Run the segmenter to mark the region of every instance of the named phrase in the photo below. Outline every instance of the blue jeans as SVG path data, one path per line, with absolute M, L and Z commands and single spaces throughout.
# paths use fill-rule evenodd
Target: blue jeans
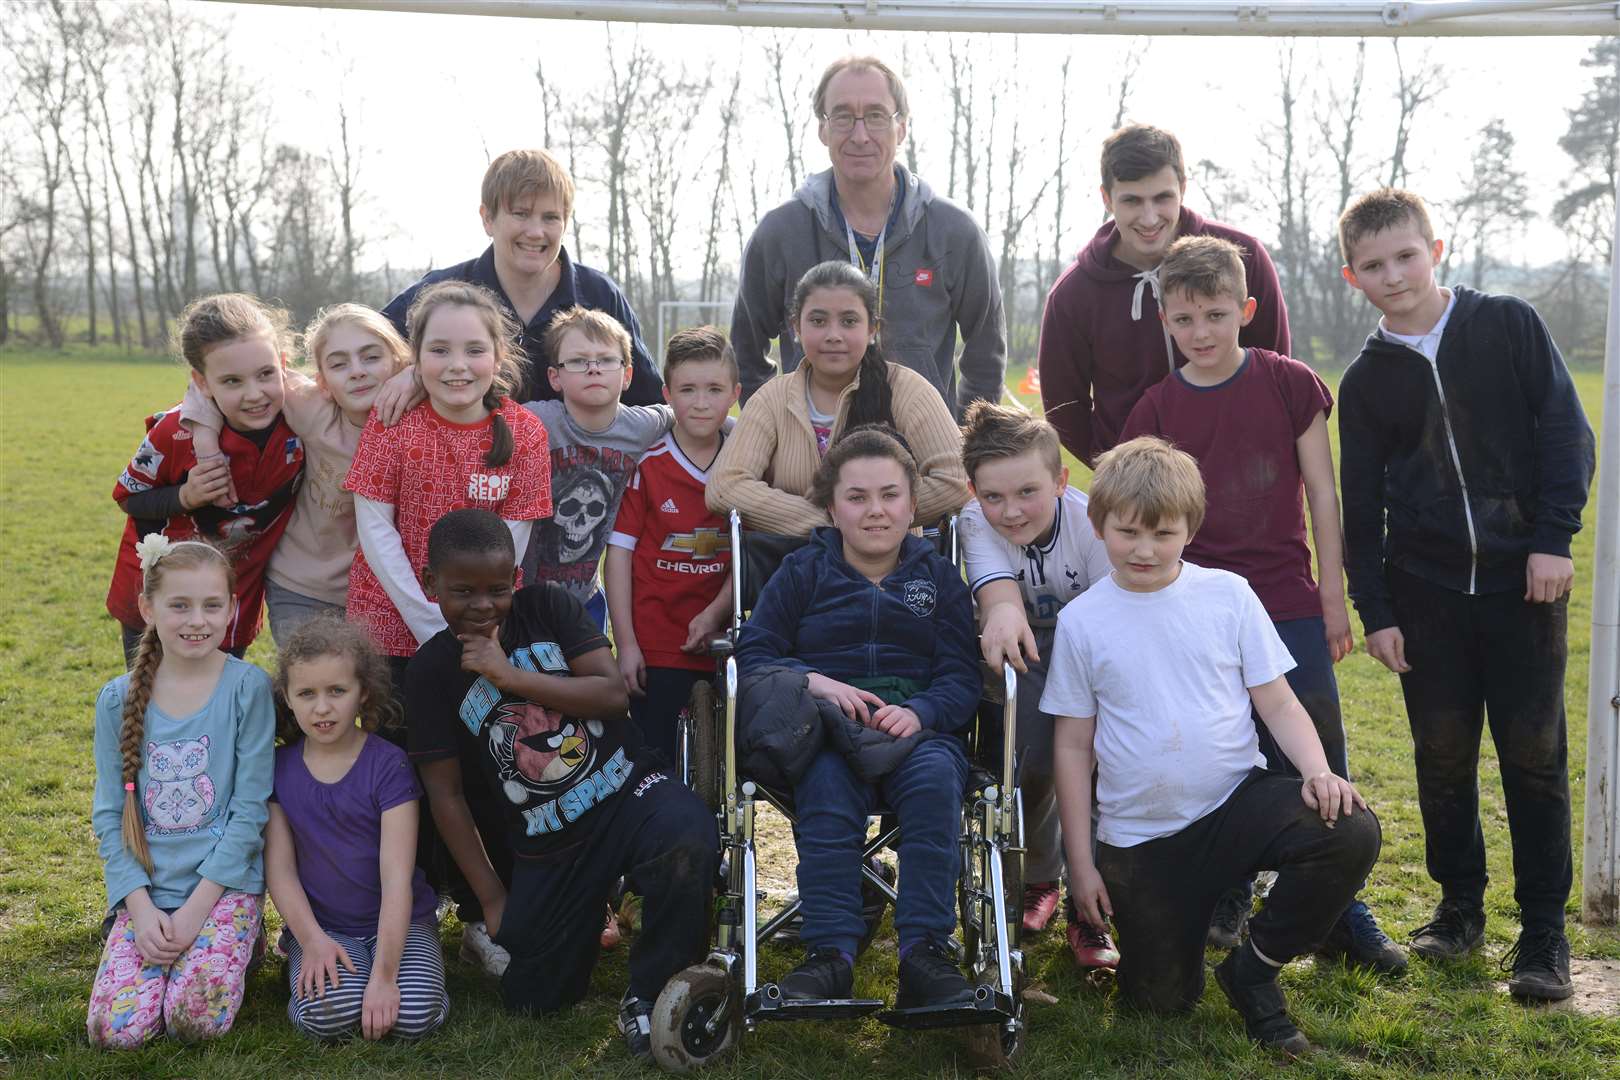
M 901 765 L 873 786 L 856 779 L 841 755 L 824 749 L 792 792 L 797 813 L 798 883 L 804 918 L 801 939 L 807 947 L 833 945 L 853 957 L 864 934 L 860 856 L 869 816 L 881 801 L 898 816 L 900 877 L 894 922 L 902 951 L 924 940 L 946 941 L 956 924 L 955 887 L 960 868 L 958 840 L 962 799 L 968 768 L 963 748 L 955 738 L 941 736 L 919 743 Z
M 1286 674 L 1287 682 L 1311 719 L 1322 744 L 1329 768 L 1339 777 L 1349 779 L 1346 740 L 1337 685 L 1331 656 L 1325 637 L 1324 620 L 1318 616 L 1273 622 L 1275 629 L 1297 665 Z M 1299 776 L 1299 772 L 1276 745 L 1269 731 L 1256 715 L 1260 746 L 1269 770 Z

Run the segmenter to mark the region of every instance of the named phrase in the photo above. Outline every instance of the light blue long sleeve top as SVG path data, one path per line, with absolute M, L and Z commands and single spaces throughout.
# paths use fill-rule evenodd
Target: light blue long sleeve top
M 116 908 L 135 888 L 146 887 L 155 906 L 167 910 L 178 908 L 205 877 L 231 891 L 264 892 L 263 838 L 273 780 L 275 712 L 270 678 L 254 665 L 229 656 L 207 704 L 189 716 L 171 718 L 154 704 L 148 704 L 136 791 L 154 869 L 149 873 L 124 845 L 121 832 L 124 801 L 120 748 L 123 702 L 130 686 L 128 673 L 111 680 L 100 692 L 96 706 L 94 745 L 96 780 L 91 819 L 103 861 L 108 908 Z

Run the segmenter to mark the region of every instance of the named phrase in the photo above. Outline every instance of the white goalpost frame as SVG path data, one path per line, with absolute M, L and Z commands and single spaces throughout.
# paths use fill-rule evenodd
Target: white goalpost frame
M 1620 35 L 1620 3 L 1516 0 L 1369 2 L 1362 0 L 1275 0 L 1269 3 L 1233 3 L 1209 0 L 1121 3 L 1054 0 L 578 0 L 242 0 L 275 5 L 583 20 L 840 29 L 1122 35 L 1381 37 Z M 1586 775 L 1582 916 L 1587 923 L 1620 923 L 1620 200 L 1617 196 L 1605 353 L 1601 445 L 1606 451 L 1597 476 Z M 665 308 L 660 305 L 660 340 Z
M 685 308 L 693 308 L 729 312 L 734 305 L 734 298 L 725 300 L 661 300 L 658 305 L 658 328 L 655 348 L 661 349 L 668 340 L 669 326 L 673 325 L 667 314 Z M 655 355 L 654 362 L 656 367 L 658 361 Z

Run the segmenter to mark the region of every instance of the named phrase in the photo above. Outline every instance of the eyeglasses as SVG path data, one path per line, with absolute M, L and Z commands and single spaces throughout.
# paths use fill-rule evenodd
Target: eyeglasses
M 889 113 L 880 109 L 871 109 L 857 117 L 854 113 L 846 110 L 838 110 L 823 116 L 824 120 L 835 133 L 846 134 L 853 131 L 857 119 L 863 122 L 869 134 L 879 134 L 887 132 L 895 119 L 902 115 L 898 112 Z
M 593 367 L 602 372 L 621 370 L 625 366 L 625 362 L 621 357 L 603 358 L 590 357 L 592 358 L 571 358 L 557 362 L 557 366 L 566 371 L 578 374 L 587 372 Z

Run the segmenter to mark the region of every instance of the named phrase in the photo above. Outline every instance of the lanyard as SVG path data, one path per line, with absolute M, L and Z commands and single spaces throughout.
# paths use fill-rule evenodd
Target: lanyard
M 864 272 L 870 281 L 874 281 L 877 287 L 878 297 L 876 318 L 881 334 L 885 281 L 885 245 L 888 219 L 877 237 L 872 266 L 868 267 L 861 256 L 854 232 L 846 217 L 845 222 L 850 261 Z

